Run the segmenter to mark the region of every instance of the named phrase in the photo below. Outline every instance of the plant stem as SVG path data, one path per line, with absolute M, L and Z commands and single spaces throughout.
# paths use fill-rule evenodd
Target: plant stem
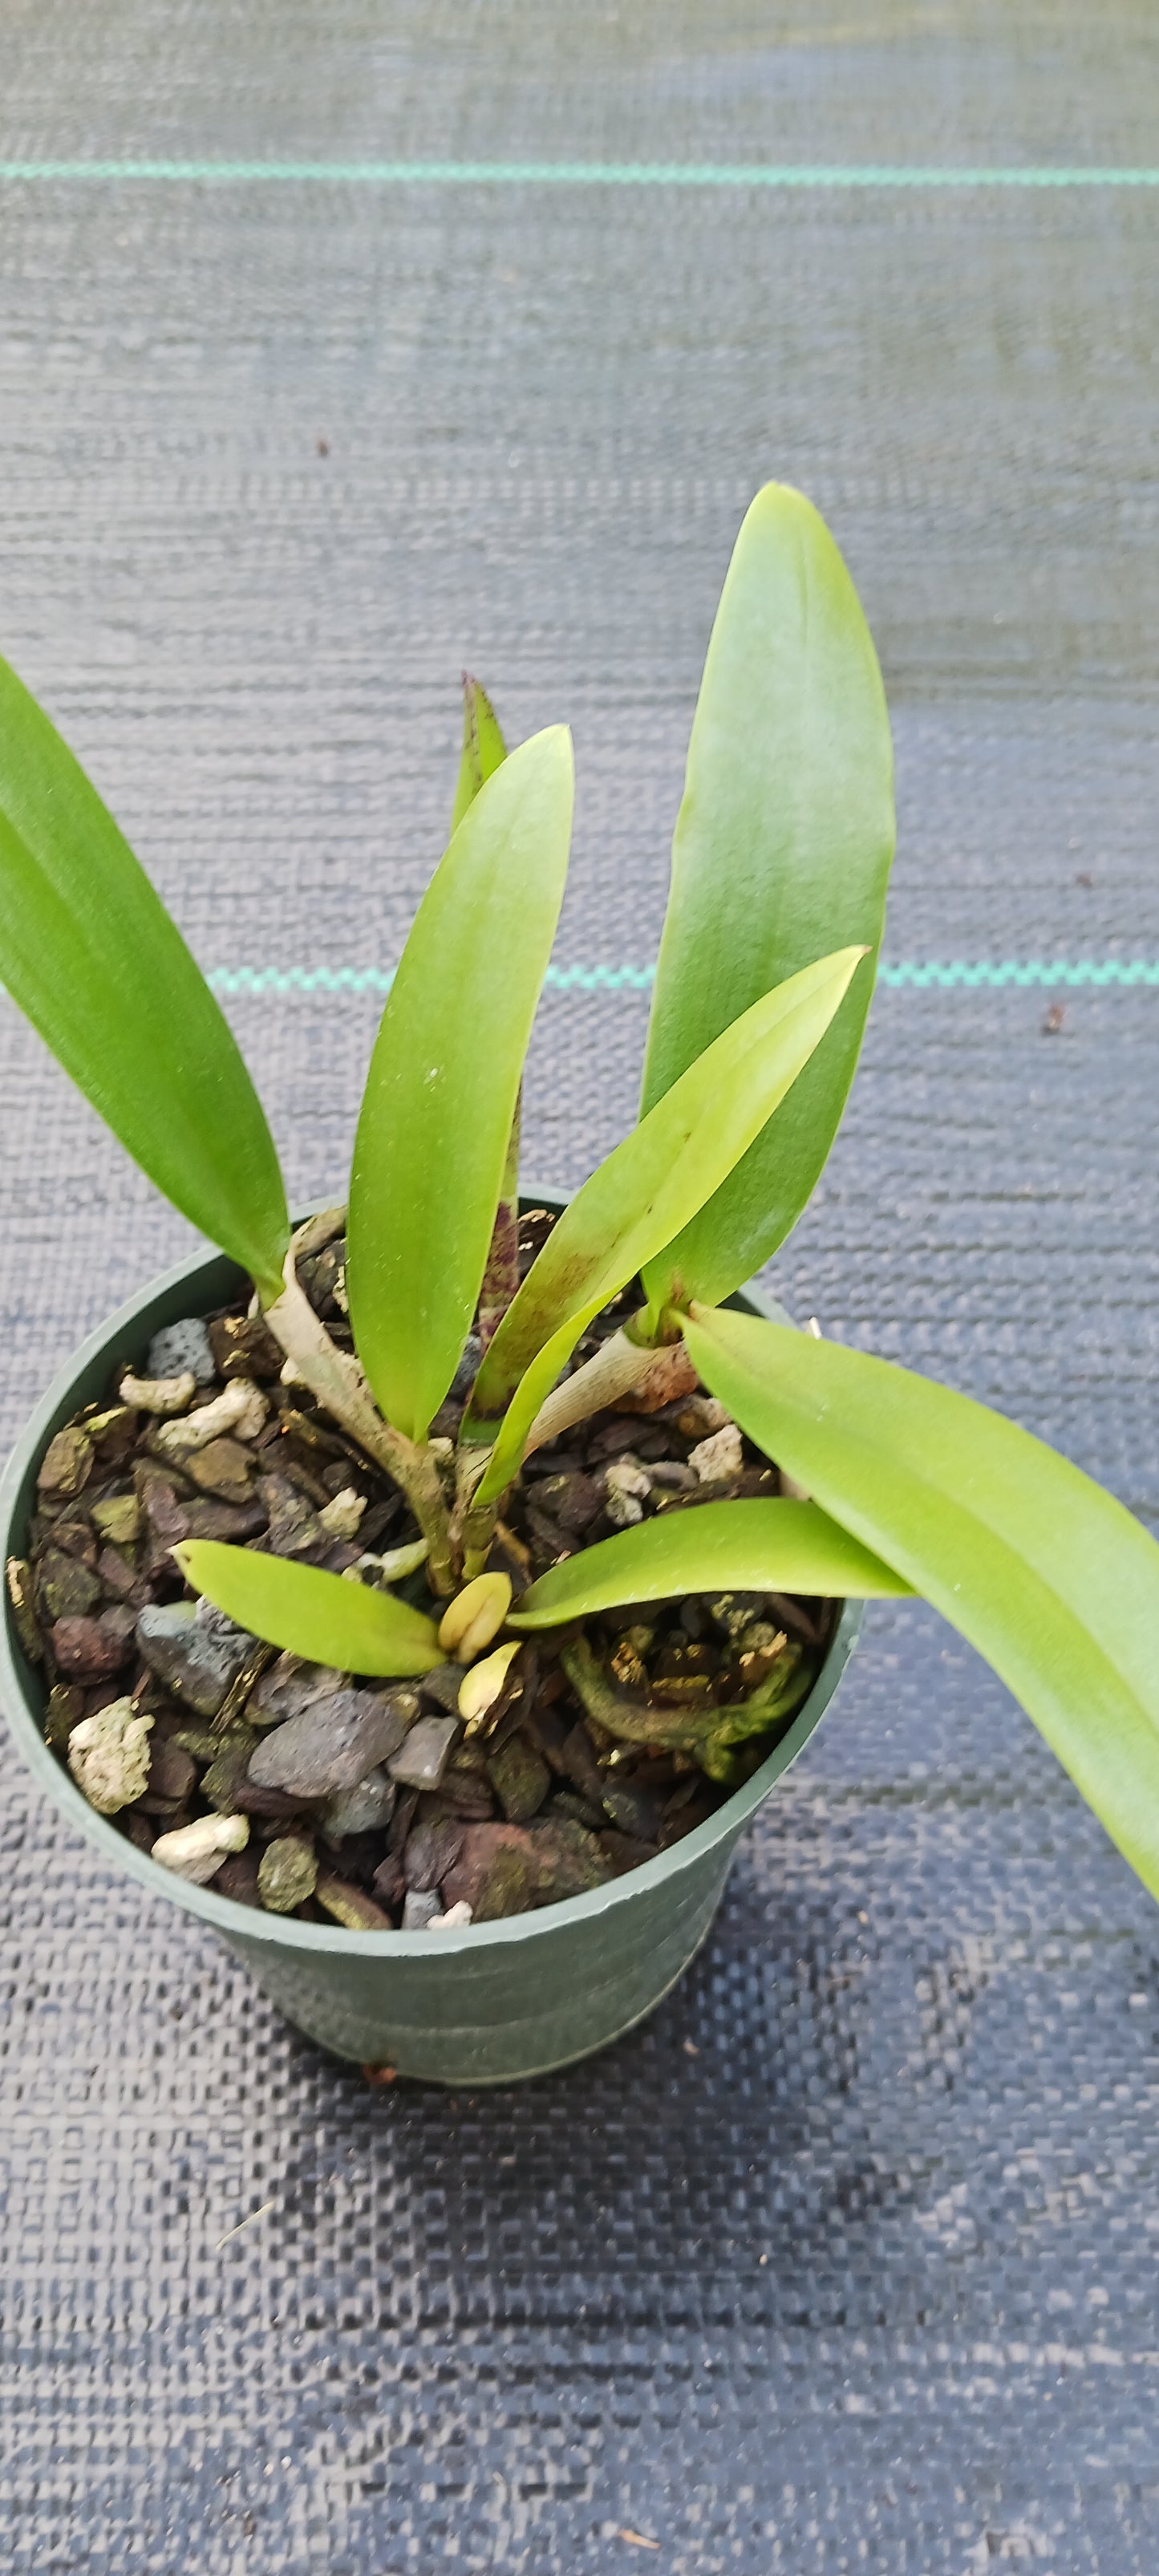
M 265 1320 L 299 1376 L 326 1411 L 402 1489 L 429 1544 L 428 1577 L 433 1592 L 445 1598 L 454 1590 L 448 1515 L 434 1456 L 425 1444 L 415 1444 L 381 1418 L 357 1360 L 337 1348 L 303 1292 L 296 1274 L 297 1236 L 286 1257 L 283 1290 L 264 1310 Z
M 631 1338 L 631 1325 L 608 1336 L 594 1355 L 550 1394 L 532 1424 L 524 1452 L 525 1457 L 584 1419 L 629 1393 L 663 1404 L 692 1391 L 699 1382 L 683 1341 L 659 1347 L 644 1345 Z
M 478 1304 L 478 1322 L 481 1356 L 485 1354 L 519 1287 L 518 1244 L 518 1176 L 521 1126 L 522 1088 L 517 1096 L 502 1185 Z

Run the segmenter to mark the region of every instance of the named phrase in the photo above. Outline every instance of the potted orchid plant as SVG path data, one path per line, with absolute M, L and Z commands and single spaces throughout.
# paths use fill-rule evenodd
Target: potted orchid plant
M 748 1286 L 806 1207 L 842 1117 L 871 995 L 893 845 L 891 742 L 878 662 L 847 568 L 812 505 L 773 484 L 746 515 L 718 609 L 691 738 L 636 1124 L 569 1202 L 519 1186 L 522 1065 L 564 891 L 572 812 L 571 737 L 557 726 L 508 751 L 486 693 L 470 681 L 450 842 L 417 911 L 375 1039 L 344 1202 L 292 1224 L 272 1136 L 227 1023 L 177 930 L 93 788 L 15 675 L 0 665 L 0 976 L 143 1170 L 218 1249 L 140 1296 L 68 1365 L 16 1450 L 5 1480 L 8 1716 L 56 1802 L 144 1885 L 210 1920 L 307 2031 L 362 2061 L 451 2079 L 502 2080 L 575 2057 L 640 2018 L 679 1972 L 709 1925 L 738 1832 L 817 1723 L 850 1648 L 864 1598 L 915 1591 L 934 1603 L 1009 1682 L 1144 1881 L 1159 1887 L 1159 1550 L 1125 1509 L 1026 1432 L 958 1393 L 792 1325 Z

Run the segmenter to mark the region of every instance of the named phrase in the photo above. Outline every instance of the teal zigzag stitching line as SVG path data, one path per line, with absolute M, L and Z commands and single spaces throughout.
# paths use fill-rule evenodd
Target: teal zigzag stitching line
M 1150 188 L 1159 186 L 1159 167 L 1114 167 L 865 165 L 685 164 L 678 163 L 375 161 L 349 163 L 323 161 L 127 159 L 46 159 L 0 160 L 0 182 L 144 182 L 242 184 L 262 183 L 381 186 L 529 185 L 729 189 L 1031 189 Z
M 1137 960 L 1042 960 L 974 962 L 960 960 L 884 962 L 879 969 L 878 981 L 887 987 L 929 990 L 1066 987 L 1123 988 L 1159 986 L 1159 961 Z M 374 969 L 241 967 L 212 969 L 207 980 L 224 997 L 254 997 L 266 995 L 359 994 L 386 995 L 394 978 L 391 970 Z M 549 989 L 565 992 L 645 991 L 654 983 L 655 965 L 595 965 L 548 966 L 545 982 Z

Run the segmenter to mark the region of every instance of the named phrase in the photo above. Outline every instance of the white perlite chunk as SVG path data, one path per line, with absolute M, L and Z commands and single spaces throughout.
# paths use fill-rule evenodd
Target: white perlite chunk
M 195 1885 L 207 1884 L 227 1857 L 242 1850 L 248 1842 L 250 1829 L 249 1818 L 243 1814 L 225 1815 L 215 1814 L 196 1819 L 189 1824 L 160 1836 L 152 1846 L 152 1857 L 172 1873 Z
M 344 1489 L 320 1510 L 319 1516 L 320 1526 L 335 1540 L 348 1542 L 354 1539 L 366 1509 L 366 1499 L 358 1494 L 352 1486 Z
M 219 1395 L 182 1419 L 165 1424 L 154 1437 L 157 1452 L 175 1459 L 202 1448 L 216 1438 L 227 1433 L 244 1440 L 253 1440 L 263 1428 L 269 1410 L 267 1398 L 253 1381 L 238 1377 L 230 1381 Z
M 154 1722 L 150 1714 L 138 1712 L 129 1696 L 115 1700 L 95 1714 L 82 1719 L 70 1732 L 67 1751 L 69 1768 L 90 1805 L 102 1814 L 115 1814 L 141 1796 L 147 1787 L 150 1763 L 149 1735 Z
M 130 1407 L 160 1416 L 173 1416 L 185 1414 L 197 1391 L 197 1382 L 192 1371 L 188 1370 L 178 1375 L 157 1379 L 139 1378 L 128 1371 L 121 1380 L 119 1391 L 121 1401 Z
M 640 1464 L 629 1456 L 614 1459 L 605 1472 L 606 1513 L 615 1527 L 622 1529 L 638 1524 L 643 1519 L 643 1504 L 651 1490 L 649 1477 Z
M 743 1467 L 742 1435 L 735 1422 L 728 1421 L 722 1427 L 700 1442 L 690 1451 L 688 1462 L 701 1482 L 714 1482 L 740 1474 Z
M 426 1927 L 430 1931 L 448 1931 L 454 1929 L 466 1928 L 473 1920 L 472 1907 L 464 1900 L 459 1900 L 442 1914 L 433 1916 Z

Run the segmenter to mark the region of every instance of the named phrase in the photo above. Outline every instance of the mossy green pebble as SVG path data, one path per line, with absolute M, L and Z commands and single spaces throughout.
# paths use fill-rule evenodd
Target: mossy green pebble
M 318 1864 L 310 1844 L 297 1836 L 284 1836 L 271 1841 L 264 1850 L 258 1870 L 258 1890 L 261 1902 L 266 1910 L 288 1914 L 312 1896 L 317 1882 Z

